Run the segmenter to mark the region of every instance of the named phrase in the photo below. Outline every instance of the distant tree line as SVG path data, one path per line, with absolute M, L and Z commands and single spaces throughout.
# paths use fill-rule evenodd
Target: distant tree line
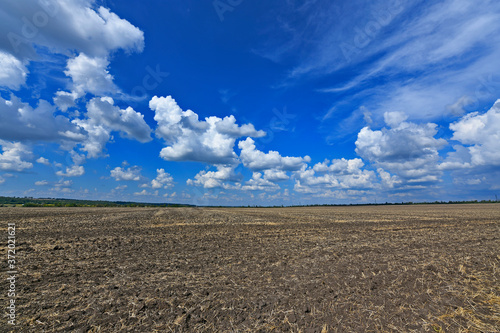
M 215 207 L 224 208 L 224 207 L 247 208 L 271 208 L 294 207 L 334 207 L 357 206 L 373 206 L 396 205 L 418 205 L 441 204 L 459 204 L 496 203 L 500 203 L 500 201 L 496 200 L 468 200 L 466 201 L 443 201 L 421 202 L 399 202 L 391 203 L 387 202 L 383 203 L 363 203 L 355 204 L 351 203 L 347 204 L 313 204 L 301 205 L 303 204 L 295 205 L 290 205 L 286 206 L 282 205 L 265 206 L 259 205 L 235 206 L 213 206 Z
M 167 203 L 145 203 L 137 202 L 115 201 L 82 200 L 58 198 L 44 198 L 22 197 L 8 197 L 0 196 L 0 207 L 16 206 L 29 207 L 194 207 L 194 205 Z M 498 203 L 498 200 L 469 200 L 467 201 L 441 201 L 423 202 L 377 203 L 347 204 L 320 204 L 298 205 L 291 205 L 285 207 L 324 207 L 349 206 L 369 206 L 392 205 L 411 205 L 434 204 L 463 204 L 486 203 Z M 248 205 L 246 206 L 212 206 L 216 207 L 263 208 L 280 208 L 286 206 L 282 205 L 267 206 L 257 205 Z
M 189 205 L 178 204 L 172 203 L 144 203 L 136 202 L 114 201 L 81 200 L 57 198 L 43 198 L 21 197 L 8 197 L 0 196 L 0 207 L 16 206 L 29 207 L 176 207 L 191 206 Z
M 369 206 L 392 205 L 419 205 L 442 204 L 465 204 L 488 203 L 497 203 L 500 201 L 494 200 L 468 200 L 466 201 L 442 201 L 420 202 L 396 202 L 392 203 L 388 202 L 382 203 L 372 203 L 350 204 L 334 204 L 302 205 L 298 205 L 298 207 L 326 206 Z

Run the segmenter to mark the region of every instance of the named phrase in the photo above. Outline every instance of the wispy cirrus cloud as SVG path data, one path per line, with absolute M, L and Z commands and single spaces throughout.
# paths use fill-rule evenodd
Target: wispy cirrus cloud
M 299 4 L 291 1 L 279 9 L 283 14 L 277 14 L 280 29 L 267 35 L 269 44 L 265 44 L 255 53 L 284 65 L 287 70 L 285 81 L 279 86 L 289 86 L 299 81 L 320 79 L 319 91 L 332 94 L 332 104 L 324 113 L 323 122 L 342 119 L 355 108 L 364 105 L 373 113 L 374 120 L 382 121 L 385 111 L 405 111 L 412 119 L 431 120 L 453 113 L 464 112 L 452 106 L 461 101 L 461 108 L 471 112 L 476 100 L 489 104 L 497 98 L 491 92 L 500 90 L 500 78 L 494 77 L 500 70 L 500 64 L 496 59 L 500 51 L 500 5 L 497 1 L 445 0 L 434 2 L 413 1 L 331 2 L 317 0 Z M 342 105 L 349 105 L 352 109 L 343 111 Z M 361 127 L 352 126 L 351 131 L 355 132 Z
M 462 101 L 462 109 L 479 99 L 486 103 L 497 97 L 491 92 L 500 88 L 500 80 L 492 77 L 492 73 L 498 73 L 500 65 L 496 59 L 500 51 L 500 3 L 492 1 L 446 0 L 417 6 L 415 11 L 391 34 L 379 39 L 363 53 L 365 63 L 345 82 L 341 81 L 332 87 L 321 89 L 321 91 L 347 96 L 339 99 L 354 102 L 360 98 L 371 106 L 370 110 L 380 119 L 386 111 L 404 111 L 414 119 L 435 119 L 450 113 L 457 102 Z

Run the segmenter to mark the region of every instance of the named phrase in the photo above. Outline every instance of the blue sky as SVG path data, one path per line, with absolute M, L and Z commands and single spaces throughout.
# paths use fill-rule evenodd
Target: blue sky
M 260 2 L 244 0 L 190 1 L 162 1 L 6 0 L 0 6 L 0 195 L 184 203 L 203 205 L 274 205 L 492 199 L 500 193 L 500 28 L 500 3 L 496 1 L 447 0 L 443 1 L 302 1 Z

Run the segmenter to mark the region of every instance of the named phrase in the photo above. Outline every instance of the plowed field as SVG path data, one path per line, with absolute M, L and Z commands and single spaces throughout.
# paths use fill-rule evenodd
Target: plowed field
M 0 219 L 3 243 L 1 249 L 2 287 L 0 301 L 4 313 L 9 301 L 7 297 L 7 222 L 15 222 L 17 255 L 16 302 L 17 323 L 13 330 L 4 314 L 0 325 L 0 332 L 177 332 L 498 332 L 500 327 L 500 205 L 496 204 L 465 205 L 368 206 L 362 207 L 262 208 L 0 208 Z

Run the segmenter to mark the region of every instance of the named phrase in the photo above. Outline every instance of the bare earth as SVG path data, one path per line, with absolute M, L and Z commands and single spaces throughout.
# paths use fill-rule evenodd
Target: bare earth
M 495 204 L 466 205 L 285 208 L 14 208 L 0 208 L 0 224 L 5 245 L 1 247 L 1 270 L 7 272 L 7 222 L 15 222 L 19 274 L 16 282 L 18 323 L 13 332 L 351 332 L 498 332 L 500 325 L 500 204 Z M 0 323 L 0 332 L 12 331 L 4 314 Z M 0 301 L 5 313 L 8 302 L 6 292 L 1 291 Z M 2 286 L 8 287 L 3 273 Z

